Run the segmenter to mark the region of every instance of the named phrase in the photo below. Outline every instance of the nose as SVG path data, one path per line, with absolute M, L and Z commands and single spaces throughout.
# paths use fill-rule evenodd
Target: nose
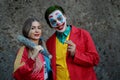
M 39 32 L 39 29 L 37 28 L 36 27 L 35 32 Z
M 57 26 L 60 26 L 60 21 L 57 20 L 56 22 Z

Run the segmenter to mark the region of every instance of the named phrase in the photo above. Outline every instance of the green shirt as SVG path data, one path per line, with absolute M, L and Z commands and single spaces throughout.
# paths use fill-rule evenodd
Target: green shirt
M 64 43 L 66 40 L 66 39 L 70 32 L 71 28 L 70 26 L 67 26 L 66 30 L 62 33 L 60 32 L 56 32 L 56 35 L 59 41 L 64 44 Z

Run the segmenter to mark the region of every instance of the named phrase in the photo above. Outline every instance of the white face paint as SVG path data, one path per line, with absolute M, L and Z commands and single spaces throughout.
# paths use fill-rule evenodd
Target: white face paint
M 66 25 L 66 19 L 65 14 L 64 16 L 60 10 L 56 10 L 49 15 L 49 19 L 51 26 L 57 30 L 59 32 L 64 32 L 67 26 Z

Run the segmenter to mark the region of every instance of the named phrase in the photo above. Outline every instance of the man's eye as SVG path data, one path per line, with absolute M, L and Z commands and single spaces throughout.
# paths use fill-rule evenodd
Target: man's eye
M 51 24 L 56 24 L 56 22 L 57 21 L 53 20 L 52 19 Z
M 58 19 L 60 22 L 62 20 L 62 16 L 59 16 Z

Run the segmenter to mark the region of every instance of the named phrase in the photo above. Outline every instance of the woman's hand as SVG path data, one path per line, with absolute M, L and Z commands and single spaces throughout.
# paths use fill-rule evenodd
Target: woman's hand
M 31 57 L 34 61 L 38 55 L 40 50 L 44 50 L 42 46 L 38 45 L 39 46 L 35 46 L 35 48 L 31 51 L 32 53 Z

